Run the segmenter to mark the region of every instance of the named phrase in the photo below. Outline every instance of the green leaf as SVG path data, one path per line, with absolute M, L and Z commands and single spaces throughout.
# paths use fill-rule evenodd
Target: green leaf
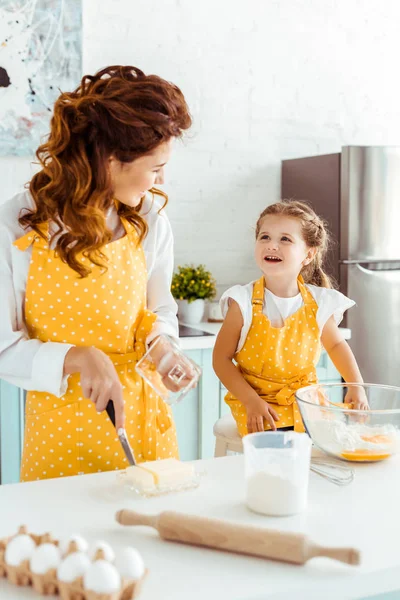
M 197 266 L 189 265 L 178 266 L 177 271 L 173 274 L 171 289 L 172 295 L 177 299 L 185 299 L 191 302 L 197 299 L 211 299 L 215 297 L 216 293 L 216 281 L 208 270 L 202 264 Z

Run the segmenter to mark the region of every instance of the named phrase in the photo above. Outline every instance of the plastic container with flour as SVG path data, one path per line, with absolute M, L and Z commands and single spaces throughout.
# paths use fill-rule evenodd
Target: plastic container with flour
M 246 499 L 248 508 L 258 513 L 271 516 L 284 516 L 296 514 L 302 512 L 307 507 L 308 487 L 312 443 L 308 435 L 291 431 L 279 432 L 268 431 L 250 434 L 243 438 L 245 461 Z

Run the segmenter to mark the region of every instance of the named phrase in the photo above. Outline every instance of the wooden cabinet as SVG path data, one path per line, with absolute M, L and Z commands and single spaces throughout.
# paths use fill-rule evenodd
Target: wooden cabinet
M 201 366 L 203 372 L 198 387 L 190 392 L 182 402 L 173 407 L 173 411 L 177 428 L 180 456 L 181 460 L 194 460 L 200 458 L 209 458 L 213 457 L 215 439 L 213 433 L 214 423 L 223 415 L 230 411 L 224 400 L 226 391 L 217 378 L 212 367 L 212 348 L 187 351 L 188 356 Z M 0 380 L 0 443 L 1 483 L 10 483 L 19 481 L 19 469 L 23 439 L 24 415 L 24 391 Z M 323 352 L 317 368 L 318 377 L 320 382 L 341 382 L 341 377 L 331 362 L 327 354 Z

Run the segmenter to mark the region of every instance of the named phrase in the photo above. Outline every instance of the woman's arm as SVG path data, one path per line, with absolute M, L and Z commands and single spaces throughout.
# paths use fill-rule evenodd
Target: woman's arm
M 156 314 L 157 318 L 152 330 L 146 341 L 148 345 L 157 337 L 162 334 L 168 335 L 178 340 L 179 334 L 177 315 L 177 305 L 171 293 L 171 285 L 174 263 L 173 235 L 170 224 L 166 215 L 162 213 L 154 224 L 149 221 L 149 228 L 154 227 L 154 231 L 149 229 L 148 237 L 153 239 L 145 240 L 144 247 L 147 263 L 148 274 L 147 289 L 147 308 Z M 153 251 L 146 250 L 149 246 Z
M 323 329 L 321 337 L 322 343 L 330 358 L 342 377 L 348 383 L 363 383 L 363 379 L 354 355 L 347 342 L 343 339 L 342 334 L 337 326 L 333 316 L 327 322 Z M 353 408 L 358 409 L 368 408 L 368 403 L 362 388 L 351 388 L 346 398 L 346 402 L 353 403 Z
M 238 304 L 232 299 L 230 299 L 229 308 L 222 326 L 216 340 L 213 353 L 213 367 L 218 377 L 228 390 L 246 407 L 247 417 L 247 425 L 249 432 L 256 431 L 264 431 L 264 426 L 263 419 L 267 420 L 272 429 L 277 429 L 274 420 L 279 420 L 275 412 L 257 393 L 247 382 L 235 366 L 232 361 L 235 354 L 240 337 L 241 330 L 243 326 L 243 319 L 241 311 Z
M 63 372 L 64 360 L 67 353 L 74 345 L 54 342 L 48 342 L 44 343 L 37 339 L 30 339 L 23 322 L 25 289 L 29 269 L 30 249 L 23 252 L 13 246 L 13 234 L 5 227 L 0 227 L 0 377 L 12 384 L 27 390 L 46 392 L 59 397 L 63 395 L 67 388 L 67 377 Z M 16 226 L 16 232 L 18 236 L 18 230 Z M 15 281 L 19 282 L 16 286 Z
M 81 382 L 84 394 L 95 402 L 97 410 L 103 410 L 110 399 L 114 402 L 117 427 L 122 427 L 124 422 L 124 411 L 121 387 L 114 366 L 105 354 L 94 348 L 77 348 L 72 344 L 53 342 L 43 342 L 38 339 L 30 339 L 24 324 L 24 299 L 31 255 L 30 248 L 22 251 L 13 246 L 13 241 L 21 233 L 16 226 L 16 231 L 0 225 L 0 377 L 12 384 L 30 391 L 44 392 L 59 397 L 67 392 L 69 374 L 80 372 Z M 51 401 L 50 395 L 46 398 Z M 0 223 L 2 215 L 0 210 Z

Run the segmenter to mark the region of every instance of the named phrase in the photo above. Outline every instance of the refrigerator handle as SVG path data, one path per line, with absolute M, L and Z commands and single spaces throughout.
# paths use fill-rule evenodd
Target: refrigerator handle
M 366 259 L 366 258 L 361 260 L 359 259 L 345 260 L 341 260 L 339 264 L 348 265 L 370 264 L 380 264 L 384 263 L 385 264 L 396 263 L 400 264 L 400 258 L 396 259 Z
M 363 266 L 359 263 L 353 263 L 354 266 L 361 272 L 365 274 L 372 275 L 382 274 L 400 271 L 400 265 L 398 268 L 388 269 L 368 269 Z M 379 263 L 374 263 L 377 264 Z

